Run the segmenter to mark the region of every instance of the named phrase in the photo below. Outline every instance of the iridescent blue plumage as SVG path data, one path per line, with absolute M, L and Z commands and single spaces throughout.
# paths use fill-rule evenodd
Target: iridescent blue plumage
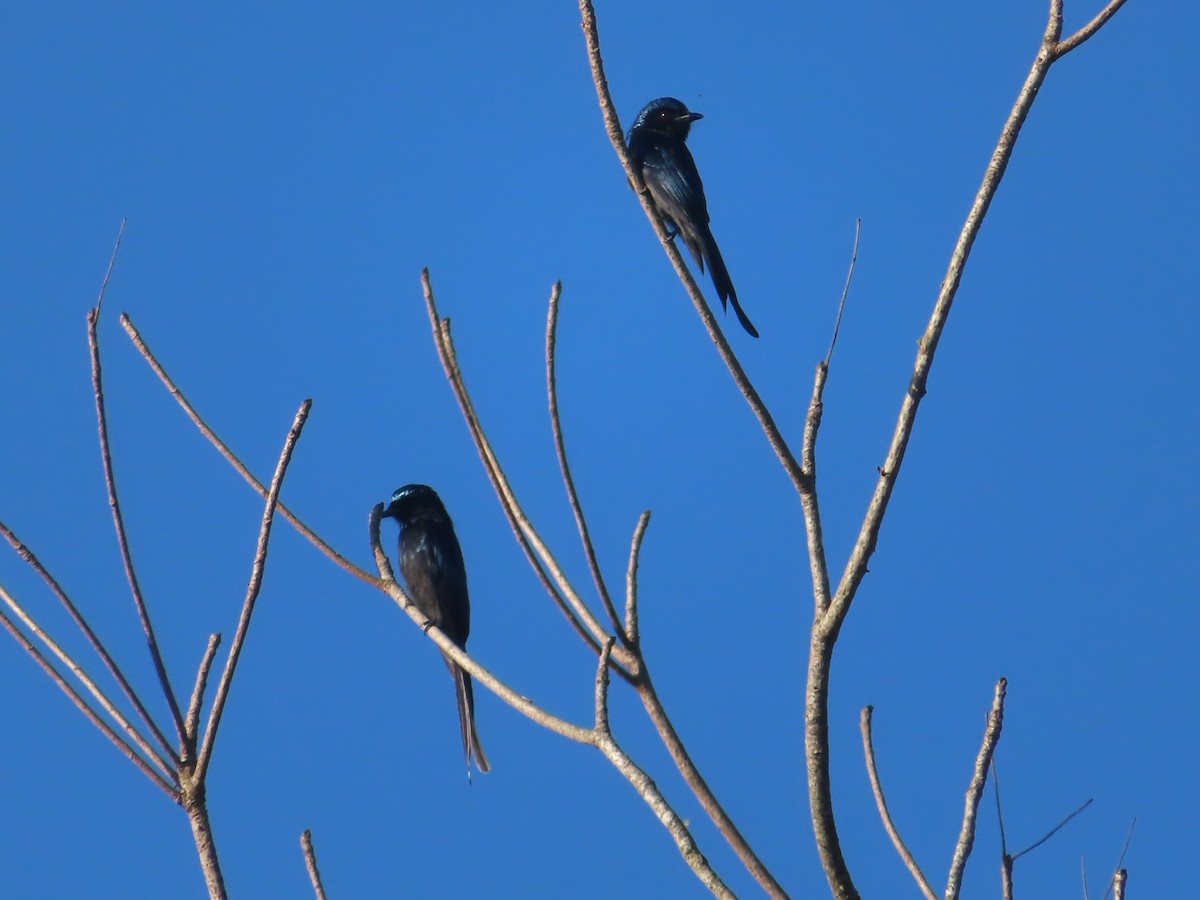
M 683 103 L 673 98 L 665 97 L 650 102 L 640 111 L 627 135 L 628 148 L 635 171 L 643 182 L 636 187 L 648 189 L 656 207 L 674 234 L 680 234 L 702 273 L 706 263 L 724 310 L 728 299 L 745 331 L 755 337 L 760 336 L 739 304 L 735 290 L 709 225 L 710 220 L 702 181 L 686 143 L 692 122 L 702 118 L 701 114 L 689 111 Z
M 382 515 L 396 519 L 400 527 L 398 554 L 400 570 L 409 593 L 419 610 L 455 643 L 464 649 L 470 630 L 470 605 L 464 561 L 452 522 L 440 498 L 434 490 L 426 485 L 410 484 L 395 491 Z M 448 657 L 444 657 L 455 683 L 463 745 L 469 776 L 472 757 L 481 772 L 490 772 L 490 766 L 481 746 L 475 726 L 473 688 L 470 676 Z

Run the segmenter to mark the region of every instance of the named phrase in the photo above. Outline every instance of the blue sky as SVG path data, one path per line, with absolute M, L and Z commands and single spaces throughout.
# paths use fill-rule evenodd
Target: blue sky
M 532 3 L 501 17 L 433 4 L 128 6 L 13 4 L 0 16 L 0 88 L 8 138 L 1 143 L 0 514 L 57 575 L 162 714 L 114 544 L 97 450 L 84 328 L 123 217 L 129 222 L 101 327 L 116 466 L 135 556 L 174 682 L 186 694 L 210 631 L 233 636 L 262 506 L 177 410 L 116 324 L 126 310 L 209 423 L 261 474 L 269 474 L 299 402 L 315 400 L 283 499 L 343 553 L 368 567 L 367 511 L 406 481 L 434 484 L 456 520 L 473 587 L 472 651 L 506 682 L 565 718 L 589 720 L 593 663 L 529 574 L 489 488 L 433 351 L 418 278 L 428 265 L 481 416 L 525 506 L 581 587 L 586 576 L 547 429 L 542 351 L 547 295 L 563 280 L 558 373 L 568 446 L 606 574 L 619 585 L 638 513 L 654 510 L 642 560 L 642 632 L 657 686 L 702 771 L 777 878 L 796 896 L 824 893 L 808 820 L 801 736 L 811 591 L 797 499 L 691 310 L 605 138 L 573 3 Z M 1136 896 L 1169 896 L 1200 875 L 1188 841 L 1200 792 L 1189 749 L 1200 739 L 1197 693 L 1197 297 L 1188 261 L 1197 245 L 1195 5 L 1130 1 L 1107 28 L 1051 71 L 970 261 L 875 558 L 837 648 L 830 706 L 834 789 L 846 855 L 865 896 L 903 896 L 913 890 L 873 811 L 858 742 L 858 710 L 874 704 L 878 760 L 898 826 L 934 884 L 943 884 L 995 679 L 1009 678 L 1006 724 L 998 755 L 1010 848 L 1028 845 L 1090 796 L 1094 806 L 1016 867 L 1022 897 L 1078 896 L 1082 857 L 1095 895 L 1137 816 L 1128 863 Z M 1044 0 L 1000 4 L 729 4 L 601 4 L 598 11 L 611 88 L 626 125 L 648 99 L 672 94 L 706 115 L 691 136 L 724 257 L 761 341 L 724 322 L 736 351 L 796 447 L 816 363 L 827 345 L 858 216 L 864 221 L 859 263 L 827 392 L 818 468 L 831 570 L 839 574 L 862 518 L 953 242 L 1044 28 Z M 281 523 L 210 776 L 209 800 L 227 882 L 234 897 L 306 896 L 298 835 L 311 827 L 330 896 L 703 896 L 665 832 L 599 755 L 548 735 L 485 693 L 477 717 L 494 774 L 464 782 L 451 685 L 433 647 L 389 600 L 343 575 Z M 8 896 L 205 896 L 186 821 L 9 642 L 0 643 L 3 865 Z M 739 895 L 756 889 L 683 787 L 631 694 L 614 689 L 615 735 L 691 823 L 702 850 Z M 81 645 L 40 584 L 11 552 L 0 555 L 0 581 L 72 647 Z M 964 896 L 997 896 L 1000 846 L 989 792 Z M 1079 27 L 1101 3 L 1067 0 L 1067 30 Z

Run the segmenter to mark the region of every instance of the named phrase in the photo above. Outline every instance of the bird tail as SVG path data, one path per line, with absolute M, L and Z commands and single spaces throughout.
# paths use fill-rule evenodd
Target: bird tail
M 735 293 L 731 293 L 730 298 L 734 311 L 742 327 L 753 337 L 758 338 L 759 334 L 758 332 L 743 310 L 738 301 Z
M 751 336 L 758 338 L 759 334 L 739 304 L 736 292 L 715 240 L 709 229 L 705 229 L 705 256 L 707 256 L 712 280 L 722 304 L 723 310 L 727 310 L 727 300 L 731 303 L 740 324 Z
M 464 755 L 470 782 L 472 758 L 480 771 L 484 773 L 490 772 L 490 764 L 483 750 L 475 724 L 473 687 L 470 675 L 456 664 L 447 659 L 448 665 L 454 678 Z

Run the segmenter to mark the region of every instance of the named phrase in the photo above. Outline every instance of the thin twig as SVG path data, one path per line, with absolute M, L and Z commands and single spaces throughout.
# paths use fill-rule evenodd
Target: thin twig
M 545 347 L 549 411 L 555 448 L 571 508 L 574 515 L 587 562 L 599 597 L 614 631 L 625 640 L 625 634 L 603 577 L 568 462 L 558 403 L 556 371 L 556 343 L 559 306 L 562 285 L 560 280 L 553 287 L 549 303 Z
M 991 761 L 994 793 L 998 818 L 998 822 L 1001 844 L 1002 856 L 1009 857 L 1004 822 L 1001 804 L 1001 790 L 999 782 L 998 769 L 994 755 Z
M 185 744 L 185 731 L 179 705 L 171 685 L 157 642 L 147 606 L 136 575 L 122 515 L 112 462 L 106 414 L 98 333 L 99 314 L 103 297 L 103 290 L 95 308 L 88 313 L 88 340 L 91 359 L 92 380 L 104 477 L 123 565 L 156 674 L 168 706 L 180 747 Z M 136 696 L 128 693 L 137 710 L 167 752 L 178 763 L 178 757 Z M 116 259 L 116 247 L 109 271 Z M 104 285 L 109 280 L 106 273 Z
M 198 722 L 203 703 L 203 698 L 211 668 L 217 650 L 221 641 L 221 634 L 213 633 L 210 637 L 199 667 L 197 677 L 185 721 L 185 727 L 187 738 L 187 746 L 190 754 L 194 757 L 197 739 Z
M 839 303 L 832 338 L 824 362 L 827 368 L 830 365 L 842 322 L 844 311 L 856 264 L 861 234 L 862 221 L 860 217 L 856 221 L 855 236 L 851 259 L 843 291 Z
M 1110 890 L 1114 890 L 1118 877 L 1125 871 L 1122 867 L 1123 863 L 1131 842 L 1135 826 L 1136 826 L 1136 816 L 1132 822 L 1116 866 L 1114 875 L 1110 881 L 1101 900 L 1107 900 L 1108 894 Z M 1123 893 L 1124 887 L 1123 880 L 1122 878 L 1121 889 Z M 1118 899 L 1114 895 L 1114 900 Z
M 872 738 L 872 706 L 865 706 L 860 715 L 860 728 L 869 778 L 879 814 L 893 845 L 924 896 L 930 900 L 937 900 L 937 896 L 901 837 L 890 814 L 878 772 Z
M 159 743 L 165 753 L 155 749 L 149 742 L 125 717 L 86 673 L 32 618 L 8 593 L 0 589 L 0 593 L 13 611 L 38 638 L 68 667 L 100 705 L 130 738 L 157 765 L 168 779 L 174 780 L 179 759 L 158 733 Z M 143 721 L 148 721 L 148 715 L 137 701 L 136 694 L 113 659 L 62 588 L 29 548 L 23 544 L 5 523 L 0 522 L 0 533 L 34 571 L 41 576 L 67 610 L 126 694 L 143 714 Z M 151 720 L 149 727 L 154 728 Z
M 978 807 L 985 784 L 990 762 L 1002 732 L 1004 705 L 1007 683 L 1006 678 L 1000 678 L 995 688 L 993 705 L 989 714 L 983 740 L 976 762 L 973 775 L 966 795 L 965 808 L 960 835 L 955 847 L 944 897 L 948 900 L 956 900 L 960 893 L 963 873 L 973 846 Z
M 179 803 L 179 790 L 166 780 L 154 769 L 106 722 L 100 717 L 18 628 L 16 624 L 0 610 L 0 621 L 27 653 L 64 692 L 97 729 L 102 733 L 161 790 L 174 802 Z M 7 592 L 0 588 L 0 593 L 7 599 Z
M 305 400 L 300 406 L 287 436 L 272 479 L 262 518 L 250 580 L 237 628 L 221 678 L 219 682 L 197 759 L 194 778 L 197 783 L 203 784 L 212 754 L 227 698 L 263 580 L 271 530 L 280 490 L 295 447 L 311 408 L 312 400 Z
M 422 287 L 438 353 L 480 457 L 488 473 L 515 534 L 551 596 L 575 629 L 598 655 L 607 633 L 576 593 L 572 591 L 556 562 L 524 513 L 488 439 L 470 397 L 454 346 L 449 321 L 438 313 L 429 270 L 425 268 L 422 272 Z
M 127 224 L 127 219 L 123 218 L 120 225 L 118 234 L 99 292 L 95 309 L 98 316 L 111 277 L 115 268 L 115 264 L 123 237 Z
M 207 424 L 162 366 L 127 314 L 122 314 L 120 321 L 135 347 L 191 421 L 220 454 L 258 494 L 264 501 L 268 495 L 268 488 L 259 481 L 242 461 Z M 324 555 L 335 564 L 356 578 L 375 587 L 380 586 L 374 575 L 354 564 L 337 552 L 283 504 L 279 503 L 276 511 Z
M 1046 834 L 1040 839 L 1016 854 L 1012 857 L 1014 861 L 1040 846 L 1047 841 L 1075 817 L 1082 812 L 1093 803 L 1093 798 L 1090 798 L 1068 815 Z
M 823 415 L 823 396 L 856 264 L 861 231 L 861 219 L 857 219 L 851 259 L 844 288 L 840 299 L 832 337 L 825 359 L 817 367 L 811 399 L 806 416 L 801 448 L 801 465 L 807 478 L 800 491 L 816 613 L 819 617 L 828 609 L 831 593 L 828 562 L 823 539 L 823 526 L 820 512 L 816 473 L 816 442 Z
M 557 578 L 543 561 L 531 535 L 532 526 L 519 505 L 475 412 L 458 365 L 447 319 L 438 319 L 435 334 L 439 355 L 444 354 L 443 365 L 479 454 L 517 541 L 546 592 L 575 631 L 596 654 L 600 651 L 599 639 L 582 620 L 591 614 L 584 610 L 583 619 L 577 612 L 577 606 L 582 607 L 582 600 L 576 595 L 569 601 L 570 594 L 557 583 Z M 602 638 L 606 633 L 593 616 L 590 623 Z M 432 301 L 431 285 L 426 298 Z
M 378 503 L 371 511 L 368 524 L 370 545 L 378 568 L 381 588 L 425 633 L 445 655 L 471 674 L 474 681 L 485 686 L 509 705 L 536 723 L 570 740 L 589 745 L 594 744 L 594 729 L 580 727 L 550 714 L 499 680 L 487 669 L 446 636 L 444 632 L 422 613 L 395 578 L 389 558 L 381 547 L 379 529 L 383 505 Z
M 1066 40 L 1057 43 L 1055 49 L 1056 58 L 1060 58 L 1068 53 L 1093 36 L 1124 4 L 1126 0 L 1112 0 L 1086 25 Z M 1061 0 L 1056 0 L 1061 5 Z
M 437 351 L 475 445 L 519 544 L 550 597 L 577 633 L 593 651 L 599 654 L 601 643 L 609 634 L 572 586 L 553 555 L 520 505 L 487 437 L 473 405 L 454 348 L 450 330 L 450 322 L 438 313 L 428 269 L 422 271 L 422 286 Z M 624 647 L 616 647 L 613 653 L 614 661 L 620 664 L 616 670 L 625 680 L 632 682 L 639 660 Z
M 1008 851 L 1004 821 L 1001 803 L 1001 791 L 996 760 L 994 754 L 990 762 L 1001 843 L 1001 856 L 1002 900 L 1013 900 L 1013 867 L 1014 859 Z
M 311 830 L 306 830 L 301 837 L 301 844 L 308 873 L 314 889 L 316 900 L 326 900 L 326 895 L 319 872 L 312 840 Z
M 630 646 L 636 648 L 640 642 L 640 630 L 638 610 L 638 571 L 641 548 L 652 513 L 648 510 L 640 516 L 632 539 L 626 577 L 626 595 L 624 631 L 626 639 Z

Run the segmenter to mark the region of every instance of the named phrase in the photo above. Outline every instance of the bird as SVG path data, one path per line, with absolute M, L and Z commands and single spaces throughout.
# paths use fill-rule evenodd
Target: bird
M 741 326 L 756 339 L 760 335 L 739 304 L 736 291 L 712 233 L 703 185 L 693 157 L 685 145 L 692 123 L 702 118 L 702 114 L 690 111 L 680 100 L 664 97 L 652 101 L 641 109 L 628 132 L 626 141 L 633 170 L 642 183 L 634 185 L 639 191 L 644 185 L 673 237 L 680 233 L 702 274 L 706 263 L 724 310 L 730 300 Z
M 464 649 L 470 630 L 470 604 L 464 560 L 452 521 L 442 500 L 433 488 L 423 484 L 409 484 L 395 490 L 381 516 L 396 520 L 400 528 L 398 555 L 400 570 L 411 597 L 418 609 L 453 642 Z M 469 781 L 472 759 L 481 772 L 490 772 L 490 765 L 481 745 L 475 723 L 472 680 L 469 674 L 443 653 L 455 685 L 462 742 Z

